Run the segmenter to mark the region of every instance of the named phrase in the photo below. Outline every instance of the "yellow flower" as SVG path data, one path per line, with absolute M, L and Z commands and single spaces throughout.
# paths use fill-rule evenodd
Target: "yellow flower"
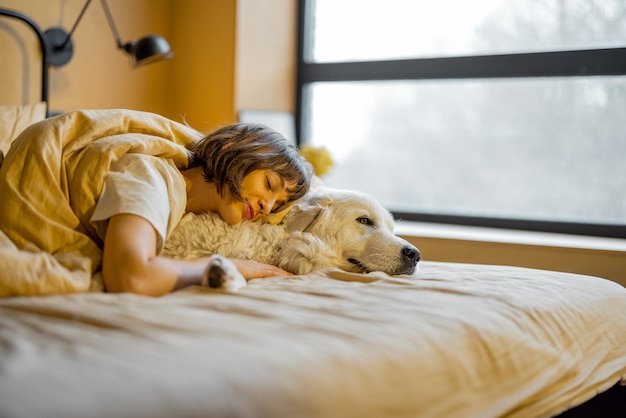
M 315 147 L 308 145 L 304 145 L 300 151 L 301 155 L 313 165 L 316 175 L 320 177 L 327 173 L 333 166 L 334 162 L 328 150 L 324 147 Z

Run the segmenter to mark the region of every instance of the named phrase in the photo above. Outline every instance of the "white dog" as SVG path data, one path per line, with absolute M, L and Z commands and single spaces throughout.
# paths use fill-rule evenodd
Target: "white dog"
M 390 213 L 372 197 L 359 192 L 334 189 L 320 186 L 313 189 L 290 209 L 279 224 L 259 222 L 241 222 L 230 226 L 216 214 L 208 213 L 196 215 L 187 213 L 165 243 L 163 255 L 173 258 L 188 259 L 213 254 L 206 271 L 204 284 L 231 290 L 236 290 L 246 285 L 246 281 L 226 257 L 248 259 L 277 266 L 294 274 L 306 274 L 315 270 L 331 267 L 336 267 L 346 271 L 366 273 L 373 271 L 381 271 L 391 275 L 413 274 L 418 266 L 420 254 L 417 248 L 393 233 L 394 221 Z

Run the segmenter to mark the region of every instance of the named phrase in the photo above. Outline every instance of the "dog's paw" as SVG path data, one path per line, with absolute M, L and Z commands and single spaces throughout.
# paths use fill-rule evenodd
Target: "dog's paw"
M 212 255 L 204 272 L 204 276 L 201 284 L 206 287 L 217 288 L 230 291 L 236 291 L 247 285 L 247 283 L 245 279 L 230 260 L 220 255 Z

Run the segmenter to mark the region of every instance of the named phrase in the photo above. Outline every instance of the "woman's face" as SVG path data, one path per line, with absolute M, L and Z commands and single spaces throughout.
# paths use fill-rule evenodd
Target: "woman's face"
M 244 177 L 240 189 L 240 195 L 244 201 L 238 201 L 233 199 L 228 188 L 224 188 L 224 197 L 219 206 L 218 211 L 221 217 L 228 223 L 232 225 L 242 220 L 249 220 L 253 221 L 257 220 L 262 216 L 270 213 L 288 202 L 292 192 L 296 185 L 295 183 L 287 183 L 280 175 L 273 171 L 269 170 L 255 170 Z

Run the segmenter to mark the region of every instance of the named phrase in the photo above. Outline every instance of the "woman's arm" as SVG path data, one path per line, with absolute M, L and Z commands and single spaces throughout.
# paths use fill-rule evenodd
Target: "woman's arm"
M 108 292 L 129 292 L 146 295 L 159 296 L 184 287 L 200 284 L 208 261 L 208 257 L 191 260 L 177 260 L 156 256 L 156 246 L 158 235 L 151 223 L 139 216 L 128 214 L 113 215 L 109 220 L 104 244 L 102 273 L 105 286 Z M 248 260 L 231 259 L 246 279 L 275 276 L 290 275 L 285 271 L 277 267 Z

